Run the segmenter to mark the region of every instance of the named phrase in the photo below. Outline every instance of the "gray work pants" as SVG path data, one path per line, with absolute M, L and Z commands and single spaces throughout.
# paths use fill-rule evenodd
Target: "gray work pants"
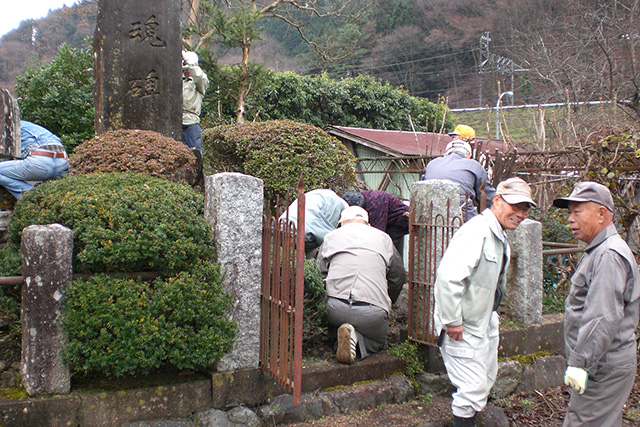
M 347 301 L 329 297 L 326 303 L 328 311 L 328 315 L 331 327 L 338 328 L 344 323 L 348 323 L 354 326 L 358 340 L 358 345 L 361 358 L 364 358 L 385 348 L 387 343 L 387 337 L 389 328 L 388 317 L 388 313 L 383 309 L 374 305 L 355 302 L 351 304 Z
M 636 352 L 635 343 L 628 348 L 614 353 L 608 353 L 603 356 L 603 360 L 599 362 L 595 373 L 589 376 L 585 392 L 581 395 L 573 389 L 564 422 L 563 427 L 622 427 L 622 410 L 633 386 L 636 370 Z

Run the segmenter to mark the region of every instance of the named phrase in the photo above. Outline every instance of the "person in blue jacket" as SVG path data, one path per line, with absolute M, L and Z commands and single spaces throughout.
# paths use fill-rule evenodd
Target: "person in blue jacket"
M 470 126 L 460 125 L 449 135 L 455 138 L 445 147 L 445 155 L 432 160 L 428 163 L 421 179 L 426 180 L 449 180 L 460 185 L 460 199 L 465 221 L 477 215 L 478 211 L 473 202 L 475 202 L 482 208 L 482 191 L 484 191 L 486 207 L 490 208 L 495 194 L 495 190 L 489 181 L 487 173 L 479 162 L 471 158 L 472 152 L 471 145 L 475 138 L 475 131 Z
M 20 199 L 25 192 L 33 188 L 33 182 L 40 182 L 58 178 L 63 176 L 70 170 L 65 149 L 58 137 L 43 127 L 28 121 L 22 120 L 20 128 L 21 144 L 20 158 L 12 160 L 7 160 L 0 162 L 0 185 L 7 189 L 16 199 Z

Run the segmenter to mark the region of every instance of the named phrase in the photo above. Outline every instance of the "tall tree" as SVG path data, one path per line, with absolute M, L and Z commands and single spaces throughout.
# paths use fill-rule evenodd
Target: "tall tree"
M 264 0 L 200 0 L 196 21 L 189 24 L 185 30 L 185 47 L 195 51 L 211 49 L 213 45 L 218 44 L 231 48 L 238 48 L 242 51 L 237 98 L 236 120 L 240 123 L 244 122 L 246 111 L 245 103 L 247 94 L 250 89 L 250 76 L 248 72 L 249 55 L 253 43 L 260 39 L 258 26 L 261 20 L 269 18 L 279 19 L 297 31 L 302 39 L 314 48 L 317 54 L 328 60 L 344 57 L 349 52 L 337 51 L 330 52 L 306 32 L 306 26 L 311 18 L 325 20 L 330 25 L 357 22 L 367 7 L 374 4 L 379 0 Z
M 640 0 L 614 0 L 606 2 L 598 2 L 591 0 L 570 0 L 564 3 L 565 10 L 572 13 L 545 13 L 537 15 L 539 19 L 526 25 L 514 27 L 515 43 L 511 51 L 520 58 L 519 63 L 529 68 L 546 89 L 544 101 L 587 101 L 606 100 L 618 102 L 634 120 L 640 119 L 640 52 L 638 48 L 640 41 Z M 557 8 L 558 4 L 542 0 L 536 0 L 537 6 L 544 8 Z M 537 9 L 528 2 L 519 2 L 520 6 L 528 10 Z M 511 13 L 512 16 L 524 16 L 519 13 Z

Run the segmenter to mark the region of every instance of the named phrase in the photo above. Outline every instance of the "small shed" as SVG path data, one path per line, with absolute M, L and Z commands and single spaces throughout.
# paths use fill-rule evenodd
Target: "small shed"
M 408 201 L 409 195 L 409 187 L 412 182 L 419 180 L 428 161 L 445 153 L 445 147 L 453 138 L 446 134 L 389 130 L 383 130 L 338 126 L 329 126 L 324 129 L 331 135 L 339 139 L 357 159 L 356 173 L 359 180 L 365 183 L 369 189 L 386 191 Z M 491 140 L 484 138 L 476 138 L 476 157 L 483 151 L 503 151 L 504 145 L 503 140 Z

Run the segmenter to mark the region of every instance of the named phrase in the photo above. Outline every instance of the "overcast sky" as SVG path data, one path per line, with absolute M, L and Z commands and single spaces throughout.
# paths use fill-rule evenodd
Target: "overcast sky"
M 0 13 L 0 37 L 19 26 L 20 22 L 27 19 L 38 19 L 47 15 L 49 10 L 59 9 L 65 5 L 70 6 L 80 1 L 78 0 L 2 0 L 2 13 Z

